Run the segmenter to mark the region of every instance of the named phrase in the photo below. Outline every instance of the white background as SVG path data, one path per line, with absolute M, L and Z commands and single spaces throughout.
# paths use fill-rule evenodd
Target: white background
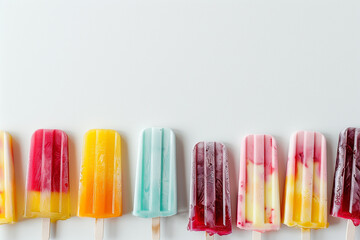
M 18 215 L 21 216 L 24 208 L 24 188 L 31 134 L 38 128 L 60 128 L 69 134 L 72 211 L 76 212 L 77 192 L 83 134 L 90 128 L 111 128 L 119 131 L 123 139 L 123 154 L 124 214 L 121 218 L 105 220 L 105 239 L 151 239 L 151 220 L 131 216 L 138 140 L 141 129 L 153 126 L 171 127 L 175 131 L 177 140 L 178 215 L 161 220 L 161 239 L 204 239 L 204 233 L 187 232 L 188 206 L 192 147 L 199 140 L 213 140 L 225 142 L 230 151 L 230 169 L 233 233 L 221 239 L 250 239 L 252 233 L 236 228 L 235 222 L 240 140 L 247 133 L 270 133 L 278 140 L 281 191 L 282 195 L 289 138 L 292 132 L 303 129 L 320 131 L 326 136 L 328 145 L 328 195 L 330 200 L 338 133 L 347 126 L 360 127 L 360 2 L 355 0 L 110 0 L 0 0 L 0 129 L 7 131 L 13 136 L 16 177 Z M 72 218 L 52 226 L 52 238 L 57 239 L 93 239 L 94 219 Z M 0 225 L 0 239 L 40 239 L 41 219 L 21 220 L 14 225 Z M 329 217 L 329 229 L 312 231 L 312 239 L 344 239 L 346 221 Z M 280 231 L 264 234 L 264 239 L 300 239 L 300 230 L 283 225 Z M 360 229 L 355 236 L 360 237 Z

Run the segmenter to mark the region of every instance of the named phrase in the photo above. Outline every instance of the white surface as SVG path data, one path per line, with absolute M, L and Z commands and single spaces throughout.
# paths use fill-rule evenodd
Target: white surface
M 338 132 L 349 126 L 360 127 L 359 95 L 360 91 L 360 2 L 356 0 L 177 0 L 98 0 L 0 0 L 0 128 L 13 135 L 16 170 L 17 200 L 19 215 L 23 210 L 24 183 L 28 159 L 30 136 L 37 128 L 58 128 L 67 131 L 70 141 L 71 193 L 73 209 L 75 213 L 82 142 L 82 137 L 86 130 L 93 128 L 110 128 L 118 130 L 123 137 L 124 149 L 123 179 L 124 187 L 124 217 L 105 221 L 105 239 L 151 239 L 151 220 L 131 216 L 138 138 L 142 127 L 163 126 L 174 128 L 177 138 L 178 209 L 179 214 L 161 221 L 161 239 L 204 239 L 204 233 L 187 232 L 190 166 L 192 145 L 201 140 L 215 140 L 224 142 L 231 152 L 230 168 L 233 228 L 233 233 L 221 239 L 251 239 L 251 233 L 236 228 L 235 220 L 240 141 L 246 133 L 268 133 L 273 135 L 279 144 L 281 194 L 283 189 L 288 141 L 292 131 L 303 129 L 319 130 L 328 138 L 328 197 L 331 191 Z M 94 219 L 73 218 L 58 222 L 52 235 L 53 239 L 93 239 Z M 41 219 L 23 220 L 13 226 L 0 226 L 0 239 L 41 239 Z M 345 239 L 346 221 L 329 217 L 330 228 L 311 232 L 313 239 Z M 280 231 L 262 235 L 264 239 L 300 239 L 300 231 L 283 225 Z M 355 236 L 360 236 L 358 228 Z

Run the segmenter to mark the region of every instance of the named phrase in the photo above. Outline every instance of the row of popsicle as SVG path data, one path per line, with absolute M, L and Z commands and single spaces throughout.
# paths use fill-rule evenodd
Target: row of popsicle
M 318 132 L 300 131 L 291 136 L 289 150 L 286 177 L 283 214 L 283 223 L 289 226 L 295 226 L 305 229 L 327 228 L 327 212 L 326 141 L 324 136 Z M 239 184 L 237 207 L 237 226 L 242 229 L 263 232 L 280 229 L 280 210 L 277 147 L 275 139 L 269 135 L 248 135 L 243 140 L 241 146 Z M 26 189 L 25 217 L 35 217 L 48 218 L 54 221 L 70 218 L 69 169 L 68 138 L 65 132 L 59 130 L 39 129 L 32 135 Z M 84 136 L 77 216 L 99 219 L 122 216 L 121 143 L 121 137 L 115 130 L 89 130 Z M 224 235 L 232 232 L 231 221 L 230 189 L 227 148 L 220 142 L 198 142 L 193 149 L 189 223 L 187 229 L 195 231 L 205 231 L 211 235 L 215 234 Z M 142 131 L 138 156 L 133 214 L 140 217 L 153 218 L 170 216 L 177 213 L 176 166 L 176 151 L 175 136 L 170 128 L 149 128 Z M 334 184 L 331 205 L 331 215 L 352 220 L 355 226 L 360 222 L 360 193 L 359 189 L 360 175 L 360 129 L 348 128 L 340 133 L 335 170 Z M 14 178 L 14 171 L 11 136 L 7 133 L 0 131 L 0 223 L 15 223 Z

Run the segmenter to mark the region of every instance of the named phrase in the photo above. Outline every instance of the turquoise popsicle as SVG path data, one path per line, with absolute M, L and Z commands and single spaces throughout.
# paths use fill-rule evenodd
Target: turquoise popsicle
M 145 129 L 141 134 L 135 186 L 135 191 L 133 215 L 145 218 L 151 218 L 171 216 L 177 213 L 176 173 L 176 151 L 175 136 L 172 130 L 168 128 L 156 128 L 154 127 Z

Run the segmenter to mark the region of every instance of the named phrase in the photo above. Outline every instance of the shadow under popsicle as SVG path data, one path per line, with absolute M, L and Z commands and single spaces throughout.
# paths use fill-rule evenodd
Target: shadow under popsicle
M 187 187 L 184 180 L 186 177 L 185 156 L 186 156 L 182 139 L 183 138 L 181 134 L 178 130 L 174 129 L 173 130 L 175 134 L 176 142 L 176 164 L 177 170 L 176 168 L 177 180 L 177 204 L 178 212 L 180 213 L 184 212 L 188 212 L 188 204 Z M 190 152 L 189 155 L 190 157 Z
M 330 141 L 329 140 L 328 134 L 324 134 L 327 140 L 327 201 L 327 207 L 328 211 L 326 212 L 330 213 L 330 209 L 332 192 L 333 186 L 334 174 L 336 159 L 337 147 L 337 143 L 336 141 L 335 145 Z M 343 220 L 340 218 L 332 217 L 329 213 L 328 218 L 329 226 L 334 224 L 338 224 Z
M 57 222 L 53 222 L 55 223 L 50 223 L 50 239 L 55 239 L 56 237 L 57 226 Z
M 123 132 L 117 131 L 120 133 L 121 137 L 121 144 L 122 164 L 122 190 L 123 206 L 123 210 L 122 215 L 127 214 L 132 212 L 133 194 L 131 190 L 131 180 L 129 163 L 128 150 L 128 146 L 125 134 Z
M 79 167 L 81 160 L 81 156 L 79 160 L 76 153 L 76 145 L 74 140 L 74 136 L 70 133 L 72 132 L 67 132 L 68 137 L 69 153 L 69 169 L 70 181 L 71 211 L 71 216 L 76 216 L 77 214 L 78 191 L 79 183 Z
M 13 153 L 14 161 L 15 183 L 15 199 L 16 207 L 15 212 L 16 210 L 16 217 L 18 221 L 19 221 L 23 220 L 23 216 L 25 203 L 25 199 L 23 198 L 25 190 L 25 179 L 26 173 L 25 175 L 23 174 L 24 170 L 23 162 L 21 158 L 22 153 L 22 149 L 20 144 L 18 143 L 17 139 L 17 135 L 12 135 Z

